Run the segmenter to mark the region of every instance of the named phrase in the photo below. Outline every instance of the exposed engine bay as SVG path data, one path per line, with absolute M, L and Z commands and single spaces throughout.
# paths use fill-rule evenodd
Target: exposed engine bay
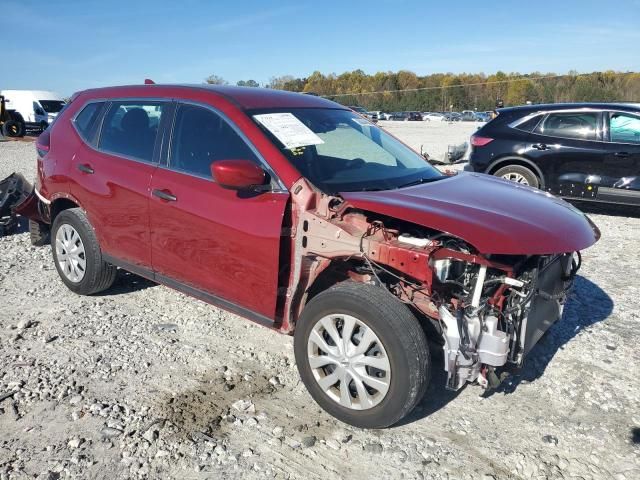
M 327 196 L 316 191 L 302 179 L 292 187 L 290 266 L 285 298 L 281 311 L 281 330 L 290 331 L 304 305 L 320 284 L 346 280 L 373 283 L 383 288 L 407 305 L 439 339 L 444 349 L 445 369 L 448 374 L 446 388 L 457 390 L 469 382 L 477 382 L 485 388 L 495 387 L 499 382 L 495 369 L 509 364 L 522 365 L 524 358 L 548 328 L 561 317 L 563 306 L 581 262 L 579 251 L 547 255 L 481 255 L 467 242 L 449 234 L 374 213 L 355 209 L 338 196 Z

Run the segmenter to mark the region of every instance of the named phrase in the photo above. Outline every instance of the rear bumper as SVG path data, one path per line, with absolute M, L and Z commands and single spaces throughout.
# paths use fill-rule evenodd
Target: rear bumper
M 43 210 L 46 206 L 40 200 L 35 188 L 20 174 L 14 173 L 0 181 L 0 218 L 12 218 L 18 215 L 24 216 L 35 221 L 43 221 Z

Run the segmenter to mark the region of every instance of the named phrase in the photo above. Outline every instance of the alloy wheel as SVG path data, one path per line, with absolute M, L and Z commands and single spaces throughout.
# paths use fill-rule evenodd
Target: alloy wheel
M 520 184 L 525 185 L 529 185 L 529 183 L 525 177 L 519 173 L 515 172 L 510 172 L 503 175 L 502 174 L 502 178 Z
M 68 224 L 62 224 L 56 234 L 55 244 L 56 252 L 56 256 L 60 269 L 67 279 L 76 283 L 80 282 L 84 277 L 86 270 L 86 258 L 84 245 L 80 236 L 74 227 Z
M 385 397 L 389 389 L 391 378 L 391 368 L 389 358 L 381 341 L 372 329 L 356 317 L 340 314 L 331 314 L 320 319 L 310 333 L 307 345 L 307 353 L 309 365 L 318 384 L 325 394 L 343 407 L 356 410 L 366 410 L 378 405 Z

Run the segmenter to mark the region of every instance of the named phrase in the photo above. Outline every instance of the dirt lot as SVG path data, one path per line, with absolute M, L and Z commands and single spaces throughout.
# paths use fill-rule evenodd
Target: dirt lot
M 33 248 L 25 232 L 0 239 L 0 479 L 19 478 L 318 478 L 497 479 L 507 478 L 640 479 L 640 354 L 637 347 L 640 303 L 640 219 L 627 209 L 599 209 L 591 216 L 603 232 L 600 242 L 584 253 L 584 264 L 562 321 L 555 325 L 531 354 L 525 369 L 488 397 L 475 385 L 453 394 L 444 390 L 441 355 L 434 351 L 434 373 L 429 391 L 416 412 L 403 424 L 384 431 L 366 431 L 344 426 L 321 411 L 306 392 L 295 369 L 291 338 L 270 331 L 201 302 L 123 272 L 114 288 L 102 296 L 82 297 L 70 293 L 57 277 L 49 247 Z M 464 142 L 477 126 L 398 122 L 388 128 L 417 149 L 423 142 L 428 152 L 445 152 L 447 144 Z M 35 176 L 33 143 L 0 142 L 0 179 L 15 170 Z

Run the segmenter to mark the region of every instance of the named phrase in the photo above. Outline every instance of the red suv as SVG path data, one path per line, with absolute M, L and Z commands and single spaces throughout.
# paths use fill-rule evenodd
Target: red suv
M 363 428 L 393 425 L 411 411 L 426 391 L 431 366 L 426 337 L 431 334 L 443 347 L 448 388 L 457 389 L 472 381 L 491 388 L 497 379 L 495 369 L 520 363 L 545 331 L 561 316 L 564 299 L 579 267 L 580 251 L 596 242 L 600 233 L 585 215 L 563 201 L 539 191 L 481 174 L 442 175 L 411 149 L 348 108 L 319 97 L 258 88 L 142 85 L 91 90 L 78 93 L 54 124 L 38 140 L 37 212 L 32 211 L 33 240 L 38 242 L 49 227 L 54 261 L 63 282 L 74 292 L 88 296 L 110 288 L 120 267 L 293 336 L 299 374 L 317 403 L 340 420 Z

